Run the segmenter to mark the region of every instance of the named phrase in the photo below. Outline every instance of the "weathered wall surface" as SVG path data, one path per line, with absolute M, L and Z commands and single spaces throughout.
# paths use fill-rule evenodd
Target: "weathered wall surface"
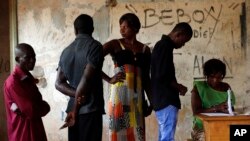
M 211 1 L 195 2 L 189 1 L 191 2 L 170 2 L 166 3 L 162 2 L 152 3 L 125 3 L 119 4 L 111 9 L 110 13 L 111 25 L 111 38 L 116 37 L 120 37 L 119 30 L 119 24 L 118 22 L 121 15 L 127 12 L 133 12 L 138 15 L 142 24 L 142 28 L 138 36 L 138 39 L 147 44 L 153 48 L 156 41 L 158 41 L 162 34 L 168 34 L 176 23 L 181 22 L 189 22 L 193 28 L 194 32 L 194 35 L 190 42 L 188 42 L 184 48 L 175 51 L 175 56 L 177 76 L 178 81 L 189 87 L 189 92 L 185 97 L 181 97 L 183 105 L 180 114 L 179 126 L 177 128 L 177 133 L 176 140 L 183 140 L 183 136 L 189 136 L 191 124 L 190 97 L 190 91 L 192 87 L 192 83 L 194 79 L 199 79 L 203 77 L 202 70 L 202 63 L 211 58 L 221 58 L 227 65 L 227 78 L 224 80 L 231 84 L 238 98 L 237 108 L 241 109 L 247 106 L 243 99 L 238 95 L 245 94 L 248 83 L 244 76 L 246 68 L 244 66 L 246 59 L 245 52 L 246 54 L 246 46 L 241 43 L 247 41 L 241 36 L 245 36 L 246 32 L 240 30 L 245 27 L 245 21 L 241 19 L 243 15 L 242 10 L 244 5 L 239 1 L 236 3 L 232 1 L 226 3 L 219 1 Z M 150 126 L 150 134 L 157 126 Z M 240 87 L 243 89 L 236 89 Z
M 250 68 L 250 38 L 247 38 L 247 65 L 246 63 L 247 68 Z M 250 13 L 249 15 L 250 11 L 250 1 L 246 1 L 246 5 L 247 9 L 246 7 L 247 12 L 245 13 L 247 13 L 246 20 L 247 23 L 250 23 Z M 246 75 L 248 83 L 250 80 L 250 71 L 246 71 Z M 247 37 L 249 37 L 250 35 L 250 25 L 247 24 Z M 250 94 L 250 90 L 249 83 L 246 91 L 246 94 L 250 95 L 248 94 Z
M 166 1 L 160 0 L 152 2 L 148 0 L 128 1 L 115 1 L 111 0 L 104 1 L 82 0 L 45 0 L 41 1 L 35 0 L 18 0 L 18 36 L 19 42 L 25 42 L 31 44 L 35 49 L 37 56 L 37 66 L 33 74 L 42 80 L 39 86 L 45 100 L 47 100 L 51 106 L 51 111 L 44 119 L 45 126 L 49 141 L 67 141 L 67 134 L 66 130 L 59 130 L 65 116 L 63 112 L 65 109 L 68 98 L 57 91 L 54 86 L 57 65 L 61 51 L 74 40 L 73 20 L 81 13 L 87 13 L 94 17 L 95 26 L 94 37 L 103 43 L 114 38 L 120 38 L 118 20 L 121 15 L 127 12 L 133 12 L 139 16 L 143 27 L 138 35 L 138 39 L 153 48 L 155 42 L 161 38 L 161 34 L 168 34 L 175 24 L 182 21 L 189 22 L 192 26 L 194 30 L 194 37 L 186 45 L 183 49 L 175 50 L 175 63 L 178 81 L 189 87 L 189 90 L 185 97 L 181 97 L 182 105 L 179 116 L 179 120 L 176 135 L 176 140 L 181 141 L 190 137 L 190 133 L 192 124 L 192 117 L 190 99 L 190 92 L 193 80 L 202 78 L 202 63 L 213 57 L 222 59 L 227 65 L 228 72 L 225 81 L 231 85 L 237 97 L 236 109 L 247 112 L 250 106 L 249 97 L 249 71 L 246 70 L 249 68 L 249 40 L 246 35 L 248 29 L 246 23 L 249 23 L 249 3 L 244 1 L 226 0 L 205 0 L 201 1 L 195 0 Z M 152 141 L 157 140 L 157 125 L 154 113 L 147 119 L 147 140 Z M 112 76 L 112 64 L 109 57 L 107 56 L 103 70 Z M 104 124 L 103 141 L 108 140 L 108 118 L 104 116 Z M 105 100 L 108 100 L 109 85 L 104 82 L 105 96 Z M 114 7 L 106 7 L 106 2 L 113 2 Z M 246 11 L 248 18 L 246 21 Z
M 9 27 L 10 23 L 9 22 L 9 3 L 5 1 L 1 1 L 0 4 L 0 10 L 1 8 L 0 17 L 1 24 L 0 27 L 0 44 L 1 42 L 0 51 L 0 90 L 1 88 L 0 95 L 0 141 L 4 141 L 7 140 L 6 117 L 5 113 L 4 98 L 2 88 L 4 84 L 4 80 L 6 79 L 9 74 L 10 70 L 10 47 L 9 49 L 10 43 L 10 39 L 9 34 L 10 36 Z

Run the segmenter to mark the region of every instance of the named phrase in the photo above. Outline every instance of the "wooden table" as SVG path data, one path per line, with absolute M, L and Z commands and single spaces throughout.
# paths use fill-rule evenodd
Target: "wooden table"
M 250 125 L 250 116 L 248 115 L 244 115 L 226 116 L 217 116 L 199 114 L 198 116 L 203 122 L 203 124 L 205 132 L 205 140 L 208 141 L 229 141 L 230 139 L 230 125 Z

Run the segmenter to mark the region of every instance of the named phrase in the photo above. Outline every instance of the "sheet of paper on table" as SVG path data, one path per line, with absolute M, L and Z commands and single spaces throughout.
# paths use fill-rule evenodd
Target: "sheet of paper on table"
M 234 115 L 223 113 L 200 113 L 200 114 L 208 116 L 232 116 L 241 115 L 245 115 L 250 116 L 250 112 L 242 113 L 240 113 L 234 112 Z
M 234 116 L 234 115 L 223 113 L 200 113 L 207 116 Z

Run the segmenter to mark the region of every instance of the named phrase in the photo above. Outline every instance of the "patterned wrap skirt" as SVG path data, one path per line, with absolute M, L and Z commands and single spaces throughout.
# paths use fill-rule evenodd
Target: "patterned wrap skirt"
M 111 92 L 109 100 L 109 125 L 110 141 L 145 141 L 145 127 L 144 129 L 145 122 L 142 110 L 142 92 L 141 71 L 139 67 L 135 67 L 132 65 L 124 65 L 121 67 L 115 67 L 115 73 L 122 71 L 126 74 L 126 78 L 123 82 L 119 82 L 111 86 Z

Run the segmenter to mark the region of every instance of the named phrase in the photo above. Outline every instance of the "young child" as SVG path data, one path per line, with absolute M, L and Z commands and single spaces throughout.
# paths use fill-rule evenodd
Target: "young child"
M 193 130 L 191 134 L 193 141 L 203 141 L 204 139 L 204 132 L 202 122 L 199 118 L 196 118 L 196 115 L 200 113 L 214 113 L 218 112 L 223 113 L 229 113 L 228 108 L 227 101 L 228 95 L 227 91 L 231 88 L 229 84 L 221 81 L 225 78 L 226 72 L 226 65 L 221 61 L 217 59 L 209 59 L 203 66 L 203 73 L 207 80 L 203 81 L 194 81 L 194 86 L 191 92 L 192 94 L 191 100 L 193 113 L 194 116 L 193 121 Z M 232 104 L 235 104 L 235 97 L 233 93 L 231 93 Z

